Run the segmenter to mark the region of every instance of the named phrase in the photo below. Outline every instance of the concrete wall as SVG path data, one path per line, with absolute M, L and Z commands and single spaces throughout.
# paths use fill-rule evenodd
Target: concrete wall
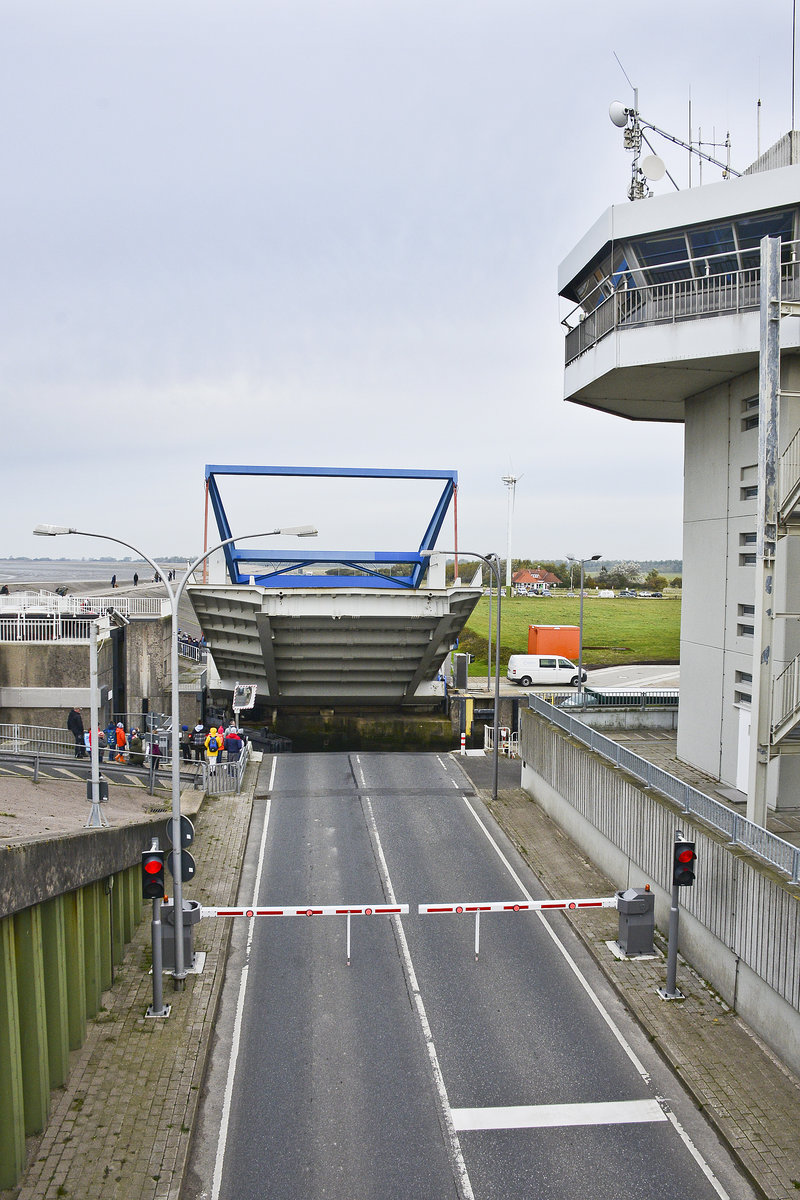
M 681 810 L 679 806 L 643 785 L 572 739 L 532 711 L 522 713 L 520 747 L 523 786 L 620 889 L 649 883 L 656 897 L 656 921 L 664 931 L 668 926 L 671 887 L 672 847 L 677 827 L 697 843 L 698 863 L 696 886 L 682 890 L 680 950 L 711 984 L 796 1073 L 800 1069 L 800 887 Z
M 568 711 L 583 723 L 595 729 L 610 731 L 622 729 L 657 729 L 676 730 L 678 722 L 678 708 L 622 709 L 594 709 L 590 707 L 584 710 L 577 708 Z
M 89 647 L 87 643 L 0 643 L 0 721 L 37 725 L 64 725 L 70 708 L 76 705 L 83 710 L 84 724 L 88 728 Z M 114 711 L 141 714 L 143 699 L 147 699 L 150 711 L 170 711 L 170 644 L 171 624 L 169 618 L 135 619 L 121 631 L 122 645 L 120 656 L 124 701 L 121 707 L 114 701 Z M 113 649 L 110 640 L 98 648 L 98 681 L 103 701 L 114 688 Z M 194 693 L 185 702 L 190 718 L 196 716 L 198 706 Z M 100 714 L 103 725 L 111 715 L 110 705 L 104 702 Z
M 85 1037 L 87 1020 L 98 1014 L 102 993 L 112 985 L 114 965 L 120 963 L 142 914 L 140 855 L 155 834 L 163 832 L 164 819 L 116 829 L 88 830 L 68 837 L 4 848 L 0 891 L 0 1177 L 0 1188 L 14 1187 L 25 1167 L 26 1138 L 43 1131 L 50 1114 L 50 1091 L 66 1082 L 70 1051 L 79 1048 Z
M 89 643 L 70 643 L 59 642 L 42 644 L 24 643 L 0 643 L 0 687 L 48 687 L 69 688 L 75 686 L 81 688 L 88 687 L 89 677 Z

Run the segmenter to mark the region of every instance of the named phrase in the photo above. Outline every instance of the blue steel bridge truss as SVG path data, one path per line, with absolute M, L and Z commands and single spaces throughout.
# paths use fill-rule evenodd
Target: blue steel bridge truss
M 444 485 L 418 549 L 403 551 L 340 551 L 292 550 L 289 555 L 283 550 L 256 548 L 237 548 L 235 540 L 224 548 L 229 577 L 234 584 L 250 583 L 251 575 L 255 584 L 269 588 L 320 588 L 351 589 L 378 588 L 415 589 L 419 586 L 449 507 L 457 495 L 457 472 L 452 470 L 429 470 L 222 465 L 207 465 L 205 469 L 207 496 L 213 511 L 221 541 L 233 536 L 221 497 L 217 480 L 222 476 L 314 477 L 373 479 L 438 480 Z M 362 572 L 358 575 L 318 573 L 291 574 L 295 569 L 328 564 Z M 406 574 L 382 574 L 379 568 L 393 567 L 403 563 L 409 568 Z M 268 570 L 257 571 L 252 568 L 268 566 Z

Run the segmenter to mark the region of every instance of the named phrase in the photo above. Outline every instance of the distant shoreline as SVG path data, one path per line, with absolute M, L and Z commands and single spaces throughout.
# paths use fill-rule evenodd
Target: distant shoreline
M 141 583 L 152 582 L 152 568 L 144 561 L 115 561 L 52 559 L 0 559 L 0 585 L 6 584 L 12 592 L 25 589 L 53 591 L 58 585 L 74 588 L 84 584 L 100 584 L 104 582 L 110 587 L 111 577 L 116 574 L 117 584 L 133 584 L 133 573 L 137 574 Z M 180 559 L 174 560 L 156 559 L 157 564 L 165 571 L 176 568 L 182 576 L 184 567 L 192 560 Z

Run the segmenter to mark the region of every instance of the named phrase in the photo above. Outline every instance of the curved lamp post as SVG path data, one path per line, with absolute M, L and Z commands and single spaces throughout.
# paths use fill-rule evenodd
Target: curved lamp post
M 189 565 L 181 581 L 174 590 L 156 563 L 137 547 L 119 538 L 100 533 L 84 531 L 64 526 L 41 524 L 34 528 L 33 533 L 42 536 L 54 536 L 71 534 L 103 539 L 128 548 L 148 563 L 159 576 L 167 591 L 171 608 L 171 691 L 172 725 L 172 840 L 175 864 L 180 864 L 181 843 L 180 828 L 180 761 L 178 751 L 178 737 L 180 728 L 179 703 L 178 606 L 184 590 L 197 567 L 218 550 L 235 541 L 279 535 L 306 537 L 316 536 L 318 531 L 312 526 L 281 527 L 260 533 L 228 538 L 211 547 Z M 175 966 L 173 977 L 176 991 L 183 986 L 186 977 L 183 940 L 183 905 L 181 872 L 179 868 L 174 876 Z
M 479 559 L 487 565 L 494 576 L 497 602 L 495 648 L 495 681 L 493 739 L 494 746 L 492 799 L 496 802 L 498 797 L 499 756 L 499 710 L 500 688 L 500 655 L 501 611 L 501 581 L 499 556 L 495 553 L 485 556 L 469 550 L 442 550 L 437 547 L 428 554 L 456 554 Z
M 584 567 L 586 562 L 593 562 L 601 559 L 602 555 L 596 554 L 584 559 L 578 559 L 573 556 L 567 556 L 567 560 L 574 564 L 580 564 L 580 599 L 579 622 L 579 650 L 578 673 L 578 696 L 582 697 L 583 687 L 582 654 L 583 646 L 583 614 L 584 592 Z

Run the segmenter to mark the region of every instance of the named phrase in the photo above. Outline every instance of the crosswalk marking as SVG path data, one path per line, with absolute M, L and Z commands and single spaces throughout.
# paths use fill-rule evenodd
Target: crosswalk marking
M 667 1120 L 666 1114 L 656 1099 L 627 1101 L 473 1108 L 453 1108 L 451 1114 L 456 1130 L 487 1130 L 653 1122 Z

